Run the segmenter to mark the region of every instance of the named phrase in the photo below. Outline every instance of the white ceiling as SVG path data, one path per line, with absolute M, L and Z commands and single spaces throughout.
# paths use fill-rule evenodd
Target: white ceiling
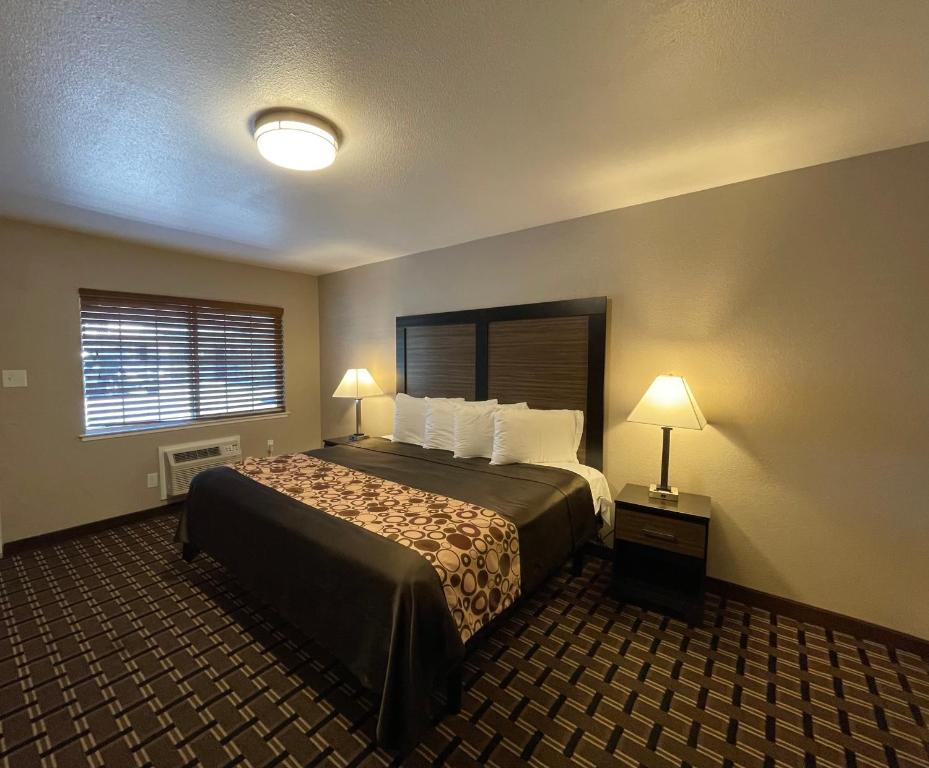
M 396 2 L 249 2 L 138 0 L 0 1 L 0 213 L 319 273 L 929 139 L 929 2 L 922 0 L 815 0 L 638 2 L 613 0 L 400 0 Z M 315 110 L 335 122 L 344 134 L 344 145 L 333 167 L 311 175 L 285 171 L 262 161 L 249 134 L 249 121 L 256 112 L 274 105 Z

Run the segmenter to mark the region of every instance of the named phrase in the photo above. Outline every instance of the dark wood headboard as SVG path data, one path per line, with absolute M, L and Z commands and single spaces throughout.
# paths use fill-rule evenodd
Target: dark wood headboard
M 468 400 L 498 399 L 502 403 L 527 402 L 530 408 L 583 410 L 585 427 L 578 458 L 584 463 L 602 470 L 603 452 L 605 346 L 607 298 L 591 298 L 396 317 L 397 391 L 420 397 L 462 397 Z

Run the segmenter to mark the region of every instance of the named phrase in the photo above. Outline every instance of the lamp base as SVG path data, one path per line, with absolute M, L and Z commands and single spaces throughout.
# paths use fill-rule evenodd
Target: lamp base
M 367 435 L 363 433 L 354 433 L 349 436 L 350 441 L 354 442 L 355 441 L 361 440 L 367 437 Z
M 659 489 L 658 485 L 653 483 L 649 487 L 649 498 L 658 499 L 671 502 L 677 502 L 679 497 L 679 492 L 677 487 L 671 487 L 668 489 Z

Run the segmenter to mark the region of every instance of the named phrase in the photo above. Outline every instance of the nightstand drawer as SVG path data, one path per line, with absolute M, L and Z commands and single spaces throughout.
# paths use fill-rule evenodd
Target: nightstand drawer
M 690 556 L 702 558 L 705 553 L 706 528 L 703 524 L 674 519 L 623 509 L 618 511 L 615 529 L 617 538 Z

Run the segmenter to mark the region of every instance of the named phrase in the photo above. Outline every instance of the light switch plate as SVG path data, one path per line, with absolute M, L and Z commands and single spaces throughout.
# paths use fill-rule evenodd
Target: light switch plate
M 147 473 L 147 488 L 153 488 L 158 487 L 159 483 L 159 477 L 158 473 Z
M 8 370 L 4 369 L 2 372 L 2 387 L 27 387 L 27 370 Z

